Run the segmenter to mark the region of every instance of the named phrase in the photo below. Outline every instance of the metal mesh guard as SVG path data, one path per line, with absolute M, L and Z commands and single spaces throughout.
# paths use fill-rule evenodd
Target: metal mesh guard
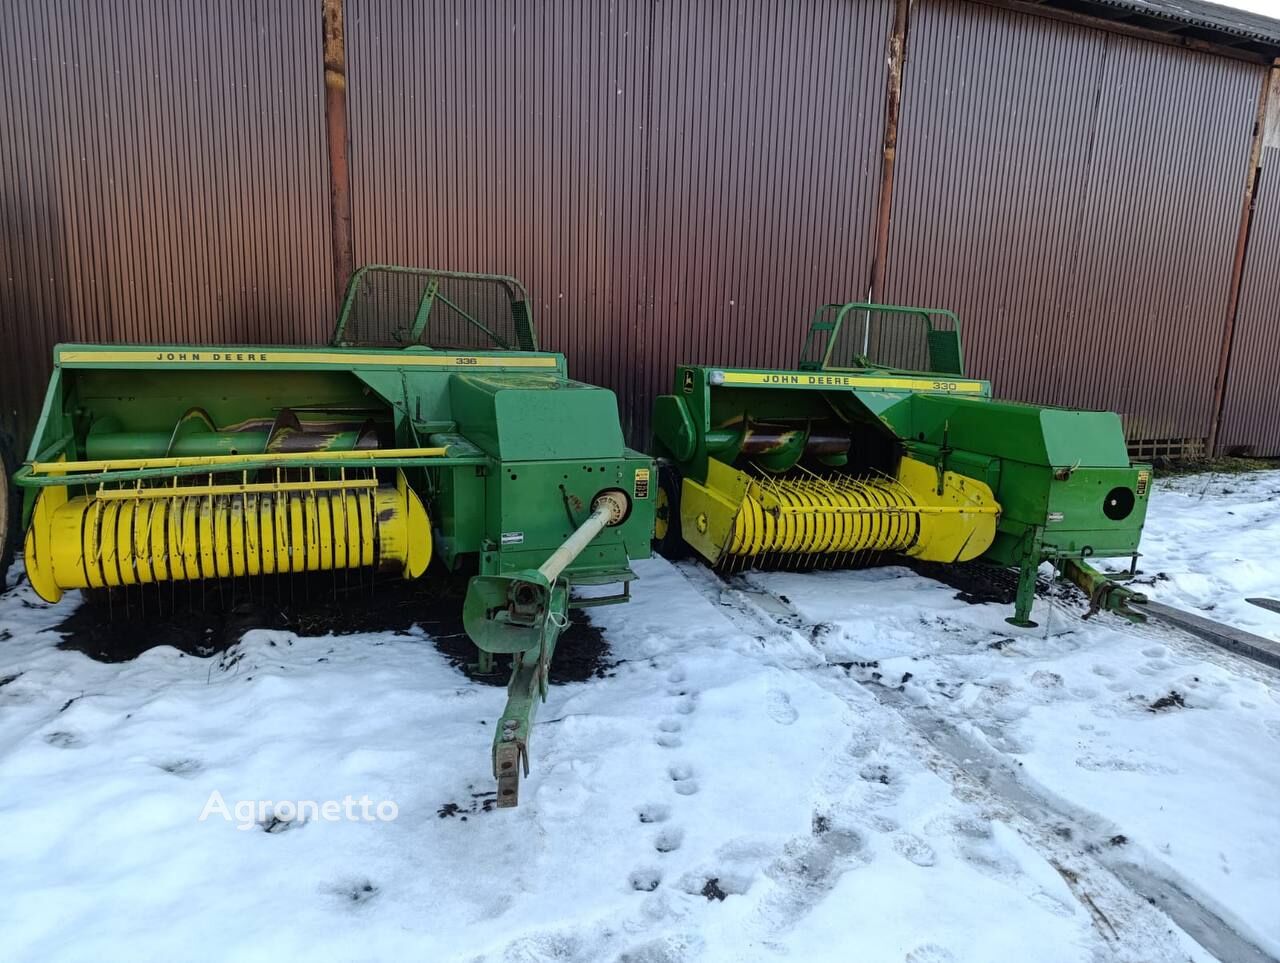
M 396 347 L 418 344 L 441 349 L 485 350 L 536 350 L 528 306 L 523 288 L 511 278 L 389 267 L 374 266 L 362 269 L 353 278 L 344 303 L 335 340 L 344 345 Z
M 847 315 L 839 333 L 839 339 L 830 359 L 831 367 L 849 367 L 856 357 L 865 354 L 872 364 L 900 370 L 956 374 L 961 373 L 958 338 L 949 318 L 944 315 L 929 315 L 909 309 L 900 309 L 879 306 L 866 310 L 858 310 Z

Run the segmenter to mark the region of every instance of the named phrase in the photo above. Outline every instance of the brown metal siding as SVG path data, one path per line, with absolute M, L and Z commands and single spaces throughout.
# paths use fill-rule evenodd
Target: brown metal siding
M 890 0 L 712 3 L 347 0 L 357 258 L 517 273 L 534 293 L 544 345 L 567 353 L 576 376 L 616 388 L 632 440 L 644 443 L 651 396 L 666 389 L 675 361 L 791 365 L 809 313 L 816 303 L 864 296 L 872 257 Z M 955 307 L 965 321 L 970 365 L 1015 398 L 1122 409 L 1132 436 L 1205 436 L 1251 124 L 1263 68 L 956 0 L 919 0 L 910 29 L 889 265 L 889 299 Z M 318 3 L 311 0 L 146 3 L 13 0 L 0 18 L 0 76 L 8 96 L 0 126 L 0 425 L 24 433 L 35 419 L 55 340 L 320 341 L 332 317 Z M 1262 402 L 1277 286 L 1273 185 L 1253 230 L 1223 441 L 1243 445 L 1275 427 Z
M 66 340 L 233 342 L 311 341 L 325 338 L 332 314 L 324 170 L 318 3 L 239 2 L 97 3 L 13 0 L 0 18 L 0 76 L 7 94 L 0 129 L 0 423 L 24 437 L 47 386 L 52 344 Z
M 1280 406 L 1277 402 L 1280 379 L 1280 147 L 1269 147 L 1264 150 L 1261 180 L 1258 188 L 1242 286 L 1223 412 L 1221 443 L 1225 449 L 1245 448 L 1260 456 L 1280 456 Z
M 542 344 L 568 354 L 574 376 L 616 389 L 632 441 L 644 443 L 652 395 L 668 388 L 676 360 L 791 365 L 798 354 L 806 312 L 825 299 L 860 297 L 868 278 L 890 8 L 888 2 L 688 4 L 483 2 L 443 4 L 350 0 L 347 15 L 357 261 L 386 260 L 517 274 L 536 300 Z
M 953 307 L 965 323 L 967 360 L 973 373 L 994 379 L 1000 394 L 1024 400 L 1119 410 L 1131 438 L 1204 437 L 1209 433 L 1217 352 L 1224 326 L 1232 255 L 1258 94 L 1265 67 L 1168 48 L 1077 26 L 954 0 L 925 0 L 915 8 L 910 34 L 889 269 L 889 300 Z

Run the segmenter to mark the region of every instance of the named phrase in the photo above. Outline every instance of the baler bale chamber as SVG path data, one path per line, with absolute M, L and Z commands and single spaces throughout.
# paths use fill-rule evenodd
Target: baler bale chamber
M 628 561 L 648 555 L 652 528 L 651 458 L 625 447 L 613 392 L 568 379 L 564 356 L 538 350 L 528 296 L 515 278 L 371 265 L 352 276 L 331 345 L 320 347 L 241 347 L 61 345 L 29 457 L 14 479 L 24 489 L 25 569 L 38 595 L 55 603 L 67 589 L 159 593 L 179 582 L 264 579 L 303 574 L 423 576 L 435 557 L 437 575 L 474 570 L 464 605 L 464 622 L 482 671 L 492 671 L 496 654 L 511 657 L 508 706 L 495 728 L 494 761 L 501 806 L 516 805 L 535 707 L 547 694 L 548 668 L 570 607 L 626 601 L 633 574 Z M 617 585 L 578 600 L 574 588 Z
M 1125 557 L 1136 561 L 1151 474 L 1149 466 L 1130 464 L 1118 415 L 1074 410 L 995 400 L 989 382 L 965 377 L 959 319 L 949 311 L 862 303 L 825 304 L 814 313 L 797 369 L 772 370 L 693 365 L 677 366 L 674 392 L 655 400 L 654 449 L 659 461 L 656 542 L 667 555 L 688 547 L 718 568 L 839 566 L 894 554 L 947 565 L 975 560 L 1019 569 L 1014 624 L 1029 627 L 1037 569 L 1047 560 L 1090 593 L 1092 604 L 1125 612 L 1123 595 L 1087 563 L 1090 558 Z

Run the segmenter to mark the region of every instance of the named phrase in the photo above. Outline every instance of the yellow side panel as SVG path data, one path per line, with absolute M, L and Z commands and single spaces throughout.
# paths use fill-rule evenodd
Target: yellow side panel
M 938 494 L 938 473 L 934 466 L 909 458 L 902 458 L 897 479 L 909 491 L 918 506 L 949 508 L 953 511 L 926 515 L 922 518 L 921 531 L 918 541 L 905 554 L 924 560 L 950 563 L 972 560 L 985 552 L 994 539 L 999 518 L 998 504 L 990 488 L 985 483 L 951 472 L 943 472 L 943 492 Z
M 684 540 L 711 563 L 715 563 L 730 546 L 731 539 L 741 540 L 746 533 L 735 529 L 744 494 L 750 482 L 744 474 L 713 459 L 708 462 L 708 478 L 705 486 L 689 478 L 683 479 L 681 499 L 681 521 Z

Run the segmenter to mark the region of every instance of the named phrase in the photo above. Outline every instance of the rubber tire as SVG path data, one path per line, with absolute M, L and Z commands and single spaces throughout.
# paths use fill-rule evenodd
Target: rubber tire
M 6 436 L 0 435 L 0 593 L 7 587 L 7 575 L 19 543 L 21 519 L 21 498 L 11 479 L 18 466 L 11 440 Z
M 659 493 L 665 497 L 668 516 L 665 535 L 660 539 L 656 534 L 657 519 L 655 516 L 655 535 L 652 541 L 653 551 L 674 562 L 689 555 L 689 548 L 682 536 L 680 516 L 680 500 L 682 479 L 676 468 L 668 463 L 659 461 L 657 471 L 657 482 Z

